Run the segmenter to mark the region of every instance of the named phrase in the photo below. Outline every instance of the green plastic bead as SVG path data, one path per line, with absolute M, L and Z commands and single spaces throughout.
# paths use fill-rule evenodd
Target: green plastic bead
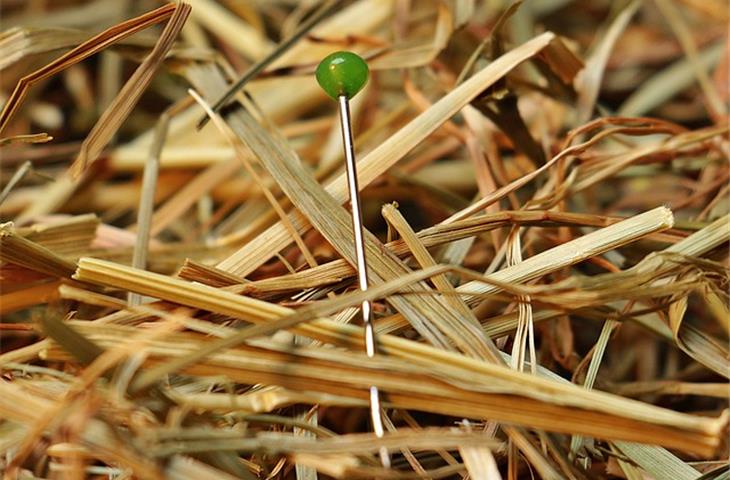
M 323 59 L 316 69 L 316 78 L 319 84 L 326 93 L 331 97 L 335 99 L 342 95 L 350 99 L 356 95 L 364 86 L 367 83 L 369 71 L 367 64 L 361 57 L 354 53 L 346 51 L 339 51 L 329 55 Z

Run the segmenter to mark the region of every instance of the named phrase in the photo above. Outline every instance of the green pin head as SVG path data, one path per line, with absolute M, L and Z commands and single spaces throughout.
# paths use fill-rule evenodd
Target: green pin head
M 340 51 L 331 54 L 324 58 L 318 66 L 316 70 L 316 79 L 323 90 L 331 97 L 335 99 L 343 95 L 349 99 L 355 96 L 364 86 L 367 82 L 369 70 L 367 64 L 361 57 L 354 53 L 346 51 Z

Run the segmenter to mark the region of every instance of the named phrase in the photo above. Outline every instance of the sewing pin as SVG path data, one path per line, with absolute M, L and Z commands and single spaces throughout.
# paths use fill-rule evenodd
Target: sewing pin
M 351 52 L 341 51 L 328 55 L 316 68 L 316 79 L 326 94 L 338 101 L 341 127 L 344 147 L 346 171 L 351 208 L 358 281 L 360 289 L 365 292 L 368 288 L 367 263 L 363 235 L 362 211 L 360 201 L 350 115 L 349 102 L 367 83 L 369 70 L 367 64 L 360 56 Z M 365 344 L 367 356 L 373 358 L 377 352 L 377 347 L 374 329 L 371 319 L 371 303 L 366 299 L 362 304 L 362 315 L 365 333 Z M 384 435 L 383 423 L 381 415 L 381 403 L 379 390 L 375 385 L 369 388 L 370 400 L 370 411 L 374 432 L 378 438 Z M 387 449 L 381 448 L 380 453 L 381 462 L 385 468 L 390 467 L 390 459 Z

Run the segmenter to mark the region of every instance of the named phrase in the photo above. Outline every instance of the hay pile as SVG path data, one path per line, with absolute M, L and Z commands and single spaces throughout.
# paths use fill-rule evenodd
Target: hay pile
M 541 478 L 712 479 L 727 475 L 730 197 L 729 186 L 727 5 L 722 0 L 626 2 L 551 0 L 516 3 L 468 0 L 232 1 L 195 0 L 165 5 L 154 1 L 4 2 L 0 51 L 2 74 L 0 235 L 0 465 L 7 478 L 303 479 L 330 478 Z M 354 253 L 336 105 L 318 89 L 312 71 L 326 54 L 342 48 L 358 52 L 370 62 L 371 82 L 352 102 L 371 286 L 365 294 L 355 288 Z M 373 302 L 380 355 L 366 359 L 357 307 L 366 299 Z M 385 437 L 371 434 L 366 398 L 372 384 L 384 395 Z M 391 469 L 382 467 L 376 453 L 384 446 L 394 459 Z

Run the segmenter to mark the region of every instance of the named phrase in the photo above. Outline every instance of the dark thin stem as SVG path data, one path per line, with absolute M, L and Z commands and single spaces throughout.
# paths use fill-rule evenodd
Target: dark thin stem
M 318 23 L 327 16 L 335 11 L 341 0 L 326 0 L 307 20 L 303 22 L 293 34 L 281 42 L 273 51 L 249 68 L 228 90 L 212 107 L 214 112 L 219 113 L 245 85 L 285 52 L 296 42 L 305 35 Z M 206 114 L 198 123 L 197 128 L 200 129 L 208 122 L 209 118 Z

